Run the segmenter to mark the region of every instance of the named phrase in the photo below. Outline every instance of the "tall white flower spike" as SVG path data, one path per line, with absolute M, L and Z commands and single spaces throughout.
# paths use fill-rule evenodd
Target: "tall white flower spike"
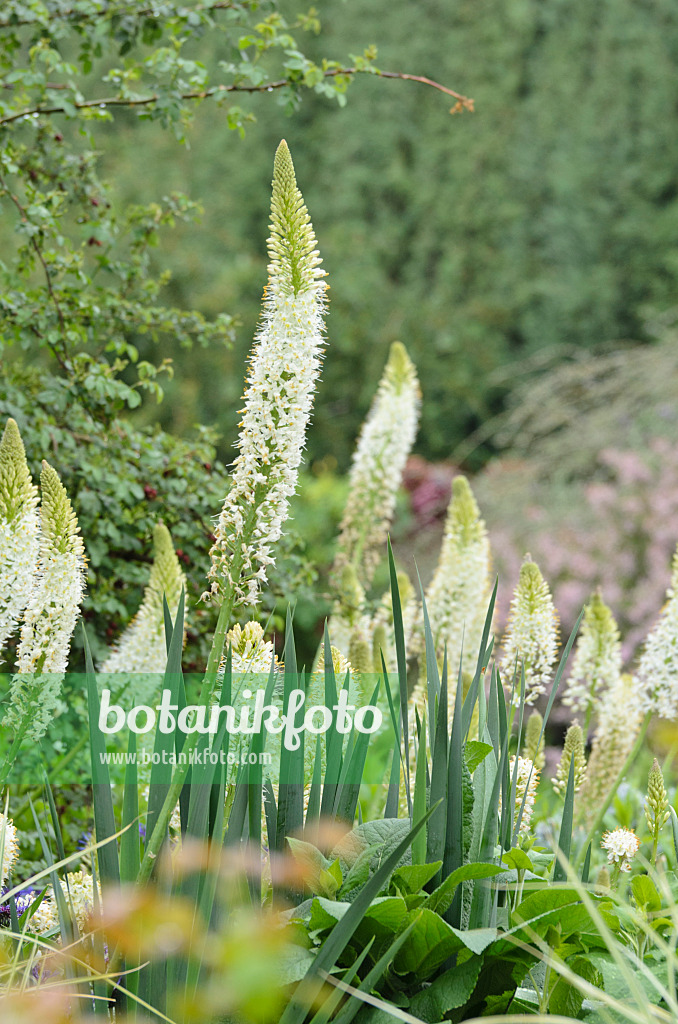
M 129 673 L 134 675 L 133 684 L 134 693 L 141 703 L 146 702 L 141 698 L 149 695 L 143 679 L 144 674 L 152 677 L 146 681 L 152 689 L 157 688 L 159 674 L 164 673 L 167 662 L 167 654 L 162 597 L 166 598 L 172 620 L 176 617 L 182 588 L 186 588 L 186 579 L 175 552 L 170 532 L 164 523 L 157 523 L 153 535 L 154 557 L 142 602 L 136 615 L 127 627 L 101 668 L 102 673 Z
M 8 640 L 13 634 L 28 603 L 36 572 L 39 549 L 39 531 L 38 490 L 31 478 L 21 437 L 16 422 L 10 418 L 7 422 L 0 444 L 0 655 Z
M 544 693 L 552 675 L 558 649 L 558 622 L 550 591 L 536 563 L 527 556 L 520 570 L 519 580 L 511 602 L 510 616 L 503 642 L 503 657 L 500 665 L 505 683 L 510 683 L 517 670 L 516 701 L 520 696 L 520 672 L 523 665 L 525 674 L 525 698 L 527 704 L 532 704 Z
M 656 625 L 648 636 L 639 663 L 637 676 L 641 691 L 642 707 L 643 711 L 651 711 L 660 717 L 670 719 L 678 716 L 678 549 L 673 557 L 671 582 L 667 592 L 667 600 Z
M 40 547 L 36 578 L 23 619 L 17 656 L 17 673 L 12 680 L 9 706 L 4 719 L 4 725 L 37 741 L 44 735 L 57 702 L 63 676 L 66 671 L 71 640 L 79 614 L 85 588 L 85 564 L 84 547 L 75 515 L 65 490 L 56 472 L 47 462 L 43 461 L 41 477 L 41 524 Z
M 210 595 L 220 603 L 227 599 L 232 605 L 256 604 L 269 567 L 274 561 L 272 552 L 289 512 L 289 498 L 294 494 L 325 343 L 323 318 L 326 287 L 310 219 L 296 183 L 293 164 L 287 145 L 283 140 L 275 155 L 269 248 L 269 280 L 264 299 L 262 321 L 251 356 L 232 482 L 216 527 L 209 573 Z
M 397 494 L 405 465 L 415 439 L 418 424 L 421 394 L 415 368 L 401 342 L 394 342 L 380 383 L 359 437 L 349 477 L 349 495 L 341 525 L 334 566 L 334 576 L 339 582 L 344 566 L 352 566 L 365 590 L 369 587 L 379 561 L 384 557 L 388 530 L 394 515 Z

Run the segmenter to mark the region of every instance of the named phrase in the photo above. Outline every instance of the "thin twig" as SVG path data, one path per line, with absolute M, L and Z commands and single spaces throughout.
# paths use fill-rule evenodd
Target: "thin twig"
M 364 68 L 329 68 L 322 73 L 324 78 L 362 74 L 370 74 L 377 77 L 418 82 L 456 99 L 452 112 L 459 112 L 464 109 L 472 112 L 474 108 L 473 100 L 427 77 L 404 73 L 376 70 L 368 67 Z M 187 92 L 180 95 L 181 100 L 204 100 L 224 93 L 253 93 L 270 92 L 291 84 L 288 79 L 280 79 L 266 84 L 254 85 L 223 84 L 204 90 Z M 156 94 L 140 98 L 110 97 L 71 103 L 68 107 L 78 110 L 115 107 L 143 107 L 155 104 L 161 98 Z M 66 109 L 62 106 L 43 107 L 37 106 L 0 118 L 0 126 L 31 116 L 41 116 L 64 113 Z

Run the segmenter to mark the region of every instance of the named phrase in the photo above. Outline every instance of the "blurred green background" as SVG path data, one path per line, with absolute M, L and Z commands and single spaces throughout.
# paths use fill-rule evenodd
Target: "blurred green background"
M 339 58 L 366 43 L 377 44 L 379 68 L 427 75 L 475 99 L 476 113 L 449 116 L 447 97 L 414 83 L 358 77 L 342 110 L 313 95 L 291 116 L 262 96 L 243 100 L 259 121 L 240 141 L 215 106 L 202 105 L 184 150 L 160 127 L 124 113 L 106 131 L 105 170 L 121 201 L 144 202 L 176 187 L 204 205 L 203 224 L 184 226 L 164 237 L 157 260 L 172 269 L 170 301 L 213 317 L 223 311 L 238 315 L 242 323 L 232 352 L 171 351 L 178 372 L 159 414 L 166 425 L 180 431 L 196 421 L 218 425 L 225 440 L 220 454 L 228 458 L 244 368 L 266 276 L 267 195 L 274 147 L 284 135 L 291 147 L 331 284 L 328 352 L 309 442 L 310 459 L 330 459 L 344 469 L 392 339 L 402 339 L 418 366 L 425 398 L 418 450 L 430 459 L 446 459 L 469 432 L 501 409 L 522 360 L 554 346 L 590 348 L 617 339 L 649 340 L 645 323 L 652 309 L 662 311 L 676 303 L 678 275 L 678 7 L 662 0 L 640 4 L 626 0 L 470 0 L 466 2 L 322 1 L 316 5 L 323 31 L 305 49 Z M 200 41 L 200 59 L 216 63 L 221 55 L 208 37 Z M 473 467 L 492 450 L 486 447 L 470 460 Z

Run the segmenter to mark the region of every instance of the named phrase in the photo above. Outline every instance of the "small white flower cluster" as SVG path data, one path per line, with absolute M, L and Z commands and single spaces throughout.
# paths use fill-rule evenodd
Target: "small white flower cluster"
M 163 606 L 163 595 L 166 599 L 172 619 L 176 616 L 182 589 L 186 587 L 186 580 L 176 555 L 169 530 L 163 523 L 158 523 L 154 531 L 154 558 L 148 581 L 139 610 L 118 641 L 101 668 L 101 672 L 133 674 L 133 693 L 137 703 L 148 703 L 158 685 L 158 676 L 165 672 L 167 656 Z
M 272 641 L 266 641 L 263 627 L 257 621 L 249 621 L 243 627 L 237 624 L 228 632 L 226 640 L 226 649 L 230 646 L 232 659 L 232 671 L 234 675 L 242 673 L 269 673 L 271 666 L 275 659 L 275 649 Z M 225 664 L 225 660 L 222 666 L 222 672 Z
M 631 868 L 631 860 L 638 850 L 640 845 L 640 840 L 631 829 L 621 827 L 611 831 L 606 832 L 601 843 L 602 847 L 608 851 L 608 861 L 617 865 L 622 872 L 629 872 Z
M 262 583 L 266 582 L 268 567 L 274 563 L 272 551 L 288 515 L 290 497 L 294 494 L 324 348 L 323 323 L 325 283 L 315 247 L 316 241 L 295 177 L 287 144 L 282 142 L 276 154 L 273 184 L 269 277 L 260 329 L 252 355 L 238 442 L 239 454 L 235 461 L 232 483 L 217 524 L 208 577 L 211 583 L 209 595 L 222 602 L 228 594 L 235 604 L 256 605 Z
M 68 872 L 66 878 L 59 881 L 67 906 L 77 925 L 80 934 L 85 935 L 92 930 L 93 924 L 92 919 L 95 913 L 94 890 L 94 881 L 92 875 L 86 872 Z M 45 896 L 30 918 L 29 929 L 39 934 L 46 934 L 58 926 L 59 918 L 57 905 L 52 888 L 49 887 Z M 97 879 L 98 910 L 101 908 L 101 886 Z
M 352 565 L 363 587 L 368 588 L 378 564 L 384 553 L 388 530 L 394 514 L 397 494 L 405 464 L 415 439 L 419 419 L 420 390 L 415 368 L 402 344 L 396 341 L 391 347 L 390 353 L 380 384 L 360 433 L 349 476 L 349 496 L 341 524 L 334 567 L 335 578 L 339 580 L 344 566 Z
M 0 814 L 0 847 L 2 850 L 2 863 L 0 867 L 0 886 L 4 886 L 18 857 L 19 849 L 17 834 L 17 830 L 11 819 L 8 819 L 4 814 Z
M 578 712 L 585 716 L 604 691 L 616 683 L 621 673 L 622 661 L 620 634 L 611 611 L 603 601 L 600 593 L 595 593 L 586 607 L 580 634 L 578 638 L 571 672 L 562 703 Z
M 536 564 L 527 555 L 520 571 L 519 580 L 511 602 L 510 617 L 503 643 L 503 656 L 500 667 L 506 684 L 510 684 L 517 671 L 515 695 L 516 703 L 520 700 L 520 668 L 524 665 L 526 704 L 533 704 L 544 691 L 551 679 L 558 649 L 558 620 L 549 588 Z
M 537 788 L 539 780 L 539 773 L 531 760 L 518 756 L 518 760 L 513 825 L 514 830 L 519 817 L 524 797 L 526 797 L 518 833 L 521 838 L 529 834 L 532 815 L 534 810 Z M 509 776 L 512 781 L 516 760 L 515 756 L 510 758 L 510 769 Z
M 644 711 L 651 711 L 663 718 L 672 719 L 678 715 L 678 550 L 673 559 L 671 582 L 667 592 L 667 601 L 661 613 L 658 623 L 648 636 L 640 660 L 637 674 L 642 690 L 642 707 Z
M 9 418 L 0 442 L 0 654 L 15 630 L 30 598 L 40 545 L 40 518 L 38 512 L 38 490 L 31 478 L 21 435 L 15 421 Z

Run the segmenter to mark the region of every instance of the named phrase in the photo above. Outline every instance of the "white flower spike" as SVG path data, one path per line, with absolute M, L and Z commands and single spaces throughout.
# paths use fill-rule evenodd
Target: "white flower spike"
M 25 735 L 37 741 L 44 735 L 57 702 L 63 676 L 66 671 L 71 640 L 79 614 L 85 588 L 85 564 L 84 547 L 75 515 L 65 490 L 56 472 L 47 462 L 43 461 L 41 477 L 41 530 L 39 558 L 34 586 L 24 615 L 17 657 L 17 673 L 12 680 L 9 705 L 3 723 L 17 732 L 25 728 Z
M 40 541 L 39 534 L 38 490 L 30 476 L 23 443 L 16 422 L 10 418 L 7 422 L 0 444 L 0 655 L 8 639 L 13 634 L 28 603 L 36 572 Z
M 596 701 L 600 698 L 601 694 L 615 684 L 621 675 L 622 662 L 620 634 L 611 611 L 602 599 L 600 593 L 595 593 L 586 607 L 573 661 L 572 669 L 562 702 L 588 719 Z
M 380 383 L 359 437 L 349 477 L 349 496 L 342 521 L 334 566 L 335 579 L 340 580 L 345 565 L 353 567 L 363 588 L 368 589 L 380 560 L 384 557 L 387 535 L 395 510 L 397 494 L 405 465 L 415 439 L 418 424 L 421 394 L 415 368 L 401 342 L 394 342 Z
M 175 552 L 170 532 L 164 523 L 157 523 L 153 535 L 154 557 L 142 602 L 136 615 L 127 627 L 101 668 L 102 673 L 124 673 L 133 675 L 132 683 L 134 695 L 138 703 L 147 703 L 147 698 L 152 696 L 158 685 L 159 677 L 165 670 L 167 662 L 167 652 L 164 619 L 163 600 L 165 596 L 173 621 L 176 616 L 182 589 L 186 587 L 186 579 Z
M 678 549 L 673 558 L 671 582 L 667 592 L 667 601 L 662 611 L 658 622 L 649 635 L 640 659 L 637 675 L 641 688 L 643 710 L 652 712 L 662 718 L 672 719 L 678 715 Z
M 294 494 L 325 343 L 323 318 L 326 287 L 310 219 L 296 183 L 293 164 L 287 145 L 283 140 L 277 150 L 274 169 L 269 246 L 269 282 L 265 293 L 262 320 L 251 357 L 232 483 L 216 527 L 209 573 L 210 595 L 220 603 L 255 605 L 273 560 L 272 551 L 288 515 L 290 497 Z
M 544 691 L 551 679 L 558 648 L 558 622 L 550 591 L 536 563 L 527 556 L 520 570 L 519 581 L 512 599 L 509 621 L 503 643 L 504 654 L 500 665 L 505 683 L 510 684 L 517 670 L 516 701 L 520 699 L 520 666 L 524 666 L 526 704 L 533 704 Z
M 460 474 L 453 481 L 451 498 L 447 514 L 444 537 L 437 567 L 425 594 L 427 610 L 437 656 L 441 662 L 446 645 L 451 675 L 456 681 L 463 640 L 463 671 L 474 672 L 491 592 L 490 567 L 490 550 L 486 527 L 467 479 Z M 418 627 L 420 647 L 423 651 L 423 615 Z

